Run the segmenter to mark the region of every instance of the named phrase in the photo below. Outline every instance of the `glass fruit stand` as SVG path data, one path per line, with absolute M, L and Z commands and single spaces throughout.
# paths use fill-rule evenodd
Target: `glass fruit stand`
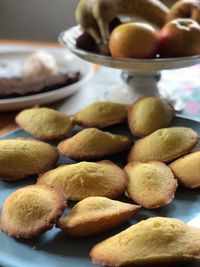
M 78 49 L 76 46 L 76 40 L 82 33 L 81 26 L 75 26 L 65 31 L 60 34 L 59 39 L 60 43 L 69 49 L 73 53 L 84 60 L 96 64 L 108 67 L 122 70 L 122 80 L 124 81 L 121 85 L 110 88 L 106 94 L 106 100 L 115 102 L 124 103 L 131 103 L 141 97 L 147 96 L 149 95 L 153 96 L 157 96 L 165 99 L 173 105 L 176 111 L 181 111 L 184 107 L 184 106 L 180 99 L 175 99 L 167 90 L 167 88 L 160 87 L 158 83 L 161 78 L 162 80 L 161 71 L 166 70 L 178 69 L 192 66 L 200 63 L 200 56 L 196 56 L 176 58 L 167 58 L 145 59 L 116 59 L 109 56 L 102 55 L 95 53 L 88 52 L 84 50 Z

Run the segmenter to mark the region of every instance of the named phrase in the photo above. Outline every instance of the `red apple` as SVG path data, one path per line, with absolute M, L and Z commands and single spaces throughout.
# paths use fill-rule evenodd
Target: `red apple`
M 195 21 L 191 19 L 183 18 L 178 18 L 167 23 L 161 30 L 159 34 L 159 53 L 161 57 L 180 57 L 191 56 L 200 54 L 200 25 Z
M 109 47 L 112 57 L 117 58 L 152 58 L 156 56 L 158 45 L 158 37 L 157 33 L 153 27 L 146 23 L 127 23 L 119 26 L 114 29 L 110 37 L 109 43 Z

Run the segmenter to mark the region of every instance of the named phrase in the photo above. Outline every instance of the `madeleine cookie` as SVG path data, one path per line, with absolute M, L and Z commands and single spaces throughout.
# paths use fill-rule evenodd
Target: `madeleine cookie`
M 59 143 L 58 148 L 61 154 L 72 159 L 77 160 L 94 160 L 106 157 L 115 154 L 119 153 L 129 148 L 132 142 L 129 138 L 123 135 L 118 135 L 112 134 L 108 132 L 104 132 L 95 128 L 90 128 L 81 131 L 72 137 L 65 140 Z
M 83 162 L 67 165 L 63 165 L 40 176 L 37 182 L 39 184 L 45 184 L 57 187 L 61 189 L 65 192 L 69 199 L 76 200 L 81 200 L 87 197 L 92 196 L 102 196 L 110 198 L 115 198 L 124 193 L 127 183 L 127 178 L 125 172 L 115 164 L 109 161 L 101 161 L 96 163 L 90 162 Z
M 168 166 L 161 162 L 148 162 L 150 163 L 131 162 L 125 167 L 125 171 L 127 174 L 128 179 L 127 192 L 129 197 L 137 203 L 144 207 L 148 209 L 154 208 L 158 208 L 168 204 L 173 200 L 174 196 L 177 186 L 177 182 L 174 178 L 173 174 Z
M 2 209 L 0 220 L 0 229 L 4 232 L 10 236 L 17 238 L 30 238 L 39 235 L 52 228 L 54 224 L 56 224 L 66 206 L 66 198 L 63 192 L 57 189 L 44 185 L 32 185 L 19 189 L 11 194 L 4 202 Z
M 189 128 L 183 127 L 173 127 L 167 128 L 160 129 L 145 137 L 137 141 L 132 148 L 129 155 L 129 162 L 132 161 L 146 162 L 151 161 L 156 161 L 169 162 L 188 153 L 195 147 L 199 140 L 198 135 L 196 132 Z
M 79 202 L 79 203 L 74 206 L 69 215 L 59 220 L 58 225 L 60 228 L 70 235 L 79 237 L 88 236 L 100 233 L 108 230 L 118 226 L 133 216 L 141 207 L 139 206 L 121 202 L 113 200 L 103 197 L 89 197 Z
M 172 162 L 169 166 L 173 172 L 179 183 L 184 186 L 190 188 L 200 188 L 200 151 L 196 151 L 181 158 L 176 160 L 177 161 Z
M 108 266 L 135 266 L 149 264 L 160 264 L 159 266 L 167 262 L 170 263 L 178 261 L 182 262 L 189 260 L 200 259 L 200 229 L 188 226 L 184 223 L 176 219 L 159 217 L 155 217 L 140 222 L 132 226 L 118 234 L 103 241 L 93 247 L 90 253 L 93 263 Z
M 60 139 L 66 136 L 72 128 L 73 128 L 74 124 L 73 120 L 68 116 L 65 114 L 52 109 L 46 108 L 30 108 L 32 109 L 27 109 L 22 111 L 17 115 L 16 120 L 17 124 L 27 132 L 40 139 L 47 140 Z
M 165 101 L 155 97 L 144 97 L 135 102 L 129 107 L 128 116 L 128 121 L 129 127 L 132 133 L 136 136 L 145 136 L 150 134 L 156 130 L 161 128 L 166 127 L 169 125 L 175 114 L 174 109 Z
M 42 173 L 54 167 L 55 164 L 58 159 L 58 153 L 56 148 L 46 143 L 32 139 L 5 139 L 0 141 L 0 178 L 7 180 L 15 180 L 25 178 L 25 177 Z
M 121 123 L 127 120 L 127 106 L 122 104 L 115 103 L 109 102 L 96 102 L 83 109 L 75 114 L 74 119 L 77 124 L 87 127 L 91 127 L 102 128 L 115 124 Z

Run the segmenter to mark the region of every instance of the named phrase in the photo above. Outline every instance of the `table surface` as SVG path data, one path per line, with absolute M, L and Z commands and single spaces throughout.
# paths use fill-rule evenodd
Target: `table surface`
M 160 86 L 165 87 L 170 94 L 181 99 L 185 104 L 185 110 L 181 113 L 185 116 L 196 120 L 200 120 L 200 65 L 192 67 L 178 70 L 164 71 L 162 73 L 162 80 Z M 89 104 L 95 101 L 102 100 L 102 98 L 108 88 L 121 82 L 120 75 L 120 71 L 104 67 L 95 66 L 94 69 L 96 73 L 93 77 L 78 93 L 58 103 L 52 105 L 50 106 L 56 108 L 70 115 Z M 35 42 L 30 41 L 10 40 L 0 40 L 0 52 L 4 52 L 20 50 L 29 50 L 41 48 L 49 49 L 64 49 L 57 43 Z M 18 126 L 14 123 L 14 119 L 18 111 L 12 112 L 0 112 L 0 136 L 4 135 Z

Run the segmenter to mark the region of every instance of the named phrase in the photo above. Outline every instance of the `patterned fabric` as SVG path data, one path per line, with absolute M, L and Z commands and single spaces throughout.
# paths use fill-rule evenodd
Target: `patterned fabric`
M 198 65 L 191 67 L 177 70 L 163 71 L 162 76 L 162 80 L 160 84 L 162 86 L 165 88 L 170 88 L 166 90 L 172 95 L 176 98 L 180 99 L 184 102 L 185 106 L 185 108 L 182 112 L 183 115 L 189 117 L 193 119 L 200 120 L 200 65 Z
M 181 69 L 162 71 L 162 76 L 160 81 L 158 85 L 166 91 L 170 96 L 170 97 L 182 100 L 184 104 L 184 110 L 180 114 L 186 117 L 196 120 L 200 120 L 200 64 L 192 67 Z M 103 90 L 109 90 L 113 85 L 122 84 L 121 70 L 111 69 L 112 68 L 101 67 L 99 71 L 98 71 L 93 79 L 92 79 L 96 89 L 95 94 L 97 94 L 98 90 L 101 95 Z M 125 79 L 126 77 L 122 77 Z

